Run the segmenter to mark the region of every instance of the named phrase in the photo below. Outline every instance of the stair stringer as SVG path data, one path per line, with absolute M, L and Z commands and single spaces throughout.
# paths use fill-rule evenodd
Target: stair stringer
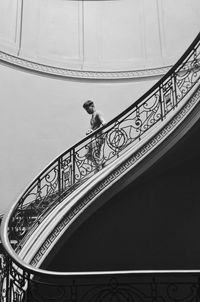
M 64 233 L 66 240 L 77 227 L 95 211 L 116 194 L 132 182 L 152 165 L 179 141 L 192 127 L 200 117 L 200 87 L 192 94 L 189 94 L 183 105 L 172 112 L 165 121 L 163 127 L 160 123 L 148 135 L 118 158 L 116 161 L 106 167 L 87 181 L 61 203 L 41 224 L 38 228 L 31 236 L 19 254 L 21 259 L 35 267 L 40 267 L 45 258 L 47 257 L 50 251 L 59 241 Z

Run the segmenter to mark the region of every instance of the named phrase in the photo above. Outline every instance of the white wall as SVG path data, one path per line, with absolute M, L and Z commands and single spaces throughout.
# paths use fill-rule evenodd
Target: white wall
M 0 0 L 0 50 L 41 63 L 70 68 L 88 70 L 127 70 L 167 65 L 175 62 L 194 38 L 199 29 L 200 19 L 200 0 L 115 0 L 109 1 L 35 0 Z M 0 177 L 1 188 L 0 193 L 0 213 L 10 206 L 24 190 L 28 184 L 49 162 L 84 136 L 90 119 L 82 109 L 82 103 L 89 98 L 94 100 L 98 108 L 104 112 L 105 118 L 109 120 L 124 109 L 150 88 L 157 79 L 153 78 L 148 78 L 140 80 L 108 82 L 81 81 L 45 77 L 0 65 L 1 96 L 0 125 L 1 133 L 0 148 L 1 152 L 0 161 L 1 172 Z
M 200 0 L 95 0 L 91 1 L 57 0 L 0 0 L 0 48 L 22 57 L 46 64 L 68 68 L 90 70 L 133 70 L 173 64 L 193 39 L 200 29 Z
M 0 104 L 1 108 L 0 113 L 0 127 L 1 131 L 0 150 L 1 154 L 0 159 L 0 165 L 1 169 L 0 178 L 1 187 L 0 194 L 0 213 L 12 204 L 18 196 L 41 170 L 62 152 L 70 147 L 79 140 L 85 136 L 85 133 L 89 126 L 89 117 L 82 107 L 83 102 L 88 99 L 94 99 L 97 109 L 102 111 L 106 120 L 108 121 L 132 103 L 157 81 L 157 79 L 152 79 L 128 81 L 98 81 L 80 81 L 64 80 L 40 76 L 0 65 L 0 73 L 1 93 Z

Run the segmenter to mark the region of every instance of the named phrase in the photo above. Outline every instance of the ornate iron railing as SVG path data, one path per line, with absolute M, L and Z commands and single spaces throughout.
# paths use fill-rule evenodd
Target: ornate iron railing
M 131 301 L 183 301 L 187 302 L 200 300 L 199 290 L 200 286 L 200 271 L 168 271 L 149 271 L 143 272 L 139 271 L 113 272 L 67 273 L 49 272 L 33 268 L 19 259 L 16 252 L 20 250 L 28 237 L 37 227 L 41 220 L 67 196 L 89 178 L 93 176 L 99 169 L 113 161 L 137 142 L 156 125 L 164 120 L 181 102 L 188 93 L 199 83 L 200 75 L 200 33 L 189 48 L 173 68 L 155 85 L 135 103 L 106 125 L 81 141 L 55 159 L 32 183 L 13 207 L 11 213 L 6 217 L 9 233 L 9 238 L 5 229 L 3 235 L 3 241 L 7 251 L 1 261 L 1 272 L 0 281 L 1 301 L 5 302 L 40 301 L 71 301 L 78 302 L 90 301 L 94 302 Z M 15 253 L 11 248 L 11 238 L 15 240 Z
M 152 129 L 154 125 L 163 121 L 170 112 L 176 108 L 181 101 L 199 81 L 200 73 L 199 65 L 200 59 L 200 33 L 189 48 L 173 68 L 155 85 L 137 101 L 106 125 L 81 141 L 55 159 L 32 183 L 26 190 L 16 204 L 13 210 L 10 218 L 9 227 L 10 236 L 16 240 L 15 251 L 19 252 L 29 236 L 30 232 L 34 232 L 38 225 L 64 198 L 70 194 L 85 181 L 96 173 L 103 167 L 116 159 L 136 142 L 142 139 L 143 135 Z
M 63 302 L 67 301 L 72 302 L 160 302 L 198 302 L 200 299 L 200 271 L 136 271 L 102 272 L 61 274 L 62 273 L 33 270 L 12 260 L 9 256 L 5 256 L 0 282 L 1 302 Z

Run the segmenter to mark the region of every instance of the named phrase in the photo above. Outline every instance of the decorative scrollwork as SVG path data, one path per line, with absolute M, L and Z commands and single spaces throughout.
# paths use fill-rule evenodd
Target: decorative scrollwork
M 8 269 L 7 271 L 8 265 L 6 265 L 6 258 L 4 254 L 2 253 L 0 253 L 0 297 L 1 297 L 0 301 L 5 301 L 6 293 L 7 293 L 6 286 L 6 279 L 8 271 Z
M 153 90 L 146 94 L 121 115 L 115 118 L 113 122 L 83 140 L 60 156 L 40 174 L 25 192 L 16 205 L 9 222 L 10 239 L 14 239 L 16 243 L 16 253 L 20 250 L 31 232 L 43 218 L 48 213 L 67 196 L 101 168 L 114 160 L 124 152 L 133 144 L 143 137 L 143 134 L 165 118 L 171 110 L 174 110 L 195 85 L 199 84 L 200 74 L 200 33 L 196 39 L 180 60 L 178 65 L 174 66 L 165 77 L 156 84 Z M 165 275 L 144 277 L 144 281 L 136 281 L 136 275 L 131 274 L 114 277 L 107 274 L 100 277 L 93 275 L 84 279 L 79 276 L 73 277 L 63 277 L 62 282 L 57 281 L 50 275 L 34 274 L 16 264 L 9 256 L 1 255 L 0 260 L 0 302 L 49 302 L 53 300 L 59 302 L 69 301 L 78 302 L 148 302 L 152 301 L 175 302 L 186 302 L 199 301 L 199 275 L 175 277 L 171 276 L 170 280 Z M 96 194 L 116 177 L 125 171 L 126 166 L 122 166 L 100 184 L 98 188 L 83 200 L 81 204 L 75 205 L 69 216 L 74 217 Z M 163 128 L 163 133 L 158 135 L 142 148 L 125 163 L 128 168 L 138 160 L 156 144 L 168 130 Z M 184 111 L 195 103 L 196 99 L 185 105 L 181 111 L 184 116 Z M 177 120 L 171 122 L 164 128 L 172 127 L 173 122 L 177 122 L 179 118 L 177 113 Z M 65 216 L 63 226 L 70 221 L 70 217 Z M 57 225 L 56 231 L 61 226 Z
M 108 133 L 107 138 L 107 143 L 110 148 L 116 153 L 117 153 L 125 147 L 128 140 L 128 137 L 126 131 L 122 128 L 114 128 Z
M 172 283 L 174 284 L 169 284 L 167 287 L 167 295 L 170 299 L 171 301 L 178 302 L 187 302 L 195 300 L 195 299 L 198 295 L 198 292 L 199 288 L 198 284 L 185 284 L 185 286 L 183 286 L 183 283 Z
M 157 302 L 161 301 L 166 302 L 186 302 L 199 301 L 199 275 L 195 274 L 185 275 L 184 273 L 178 276 L 161 273 L 159 275 L 154 274 L 143 276 L 134 273 L 115 275 L 103 274 L 99 276 L 93 275 L 87 276 L 62 276 L 61 280 L 49 275 L 42 276 L 41 273 L 30 274 L 23 269 L 18 267 L 14 262 L 8 261 L 6 266 L 5 273 L 0 276 L 2 281 L 0 284 L 1 293 L 0 294 L 1 302 L 51 302 L 53 301 L 60 302 L 70 301 L 77 302 L 150 302 L 154 301 Z
M 44 218 L 49 213 L 65 198 L 106 165 L 112 162 L 119 157 L 122 153 L 142 139 L 144 134 L 151 130 L 158 123 L 164 120 L 171 110 L 175 110 L 178 105 L 199 81 L 200 77 L 200 34 L 198 36 L 176 65 L 147 93 L 121 114 L 108 124 L 80 142 L 62 154 L 39 175 L 25 192 L 18 202 L 12 214 L 9 225 L 10 239 L 14 238 L 16 241 L 16 252 L 20 251 L 31 233 Z
M 145 295 L 137 288 L 128 283 L 119 283 L 117 279 L 115 278 L 111 278 L 108 283 L 98 285 L 90 286 L 90 288 L 85 292 L 87 293 L 82 294 L 81 299 L 82 302 L 89 302 L 87 301 L 100 302 L 102 301 L 107 302 L 116 302 L 114 301 L 127 302 L 131 301 L 140 302 L 144 302 L 145 300 Z

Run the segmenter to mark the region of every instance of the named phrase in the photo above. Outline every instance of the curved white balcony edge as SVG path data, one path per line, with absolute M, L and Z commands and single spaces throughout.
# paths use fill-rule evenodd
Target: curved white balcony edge
M 39 267 L 52 248 L 58 241 L 62 235 L 79 216 L 107 190 L 121 179 L 124 175 L 132 170 L 135 166 L 159 147 L 183 122 L 194 110 L 200 102 L 200 87 L 195 91 L 193 89 L 181 106 L 169 114 L 164 123 L 160 123 L 139 142 L 137 143 L 127 151 L 118 159 L 111 164 L 107 166 L 93 177 L 86 182 L 77 190 L 69 196 L 42 222 L 34 233 L 29 238 L 19 254 L 19 258 L 35 267 Z M 200 116 L 199 109 L 193 118 L 189 120 L 187 127 L 180 127 L 181 129 L 175 135 L 172 142 L 166 146 L 162 147 L 161 151 L 157 152 L 153 159 L 142 165 L 141 169 L 135 171 L 126 183 L 127 184 L 137 177 L 170 148 L 186 133 L 199 118 Z
M 161 76 L 167 73 L 167 71 L 173 66 L 167 66 L 151 68 L 137 70 L 123 71 L 108 71 L 104 72 L 98 71 L 91 71 L 75 70 L 63 68 L 42 64 L 19 57 L 0 51 L 0 62 L 4 64 L 12 65 L 13 67 L 20 68 L 27 70 L 27 71 L 39 73 L 47 76 L 51 76 L 65 78 L 89 79 L 98 80 L 115 80 L 145 78 L 150 77 Z

